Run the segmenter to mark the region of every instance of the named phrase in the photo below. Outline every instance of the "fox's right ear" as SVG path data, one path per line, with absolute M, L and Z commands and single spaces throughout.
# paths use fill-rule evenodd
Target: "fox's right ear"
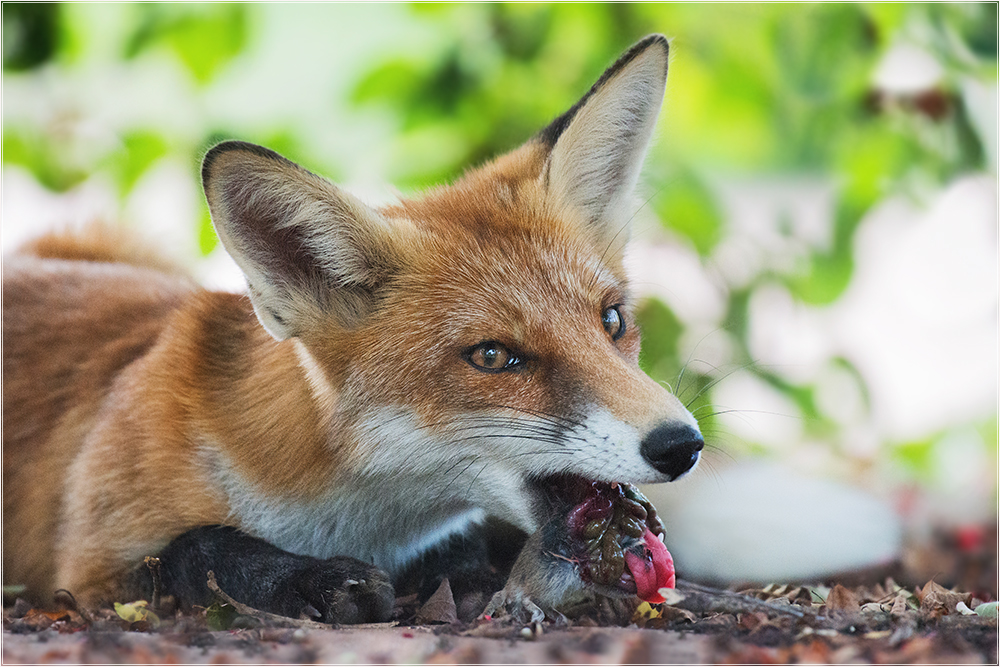
M 392 227 L 379 213 L 329 182 L 264 147 L 242 142 L 228 141 L 214 146 L 205 156 L 202 167 L 202 180 L 215 228 L 223 244 L 247 278 L 253 308 L 265 329 L 278 341 L 299 335 L 309 326 L 334 317 L 344 327 L 358 326 L 373 306 L 375 290 L 400 267 L 400 250 L 392 241 Z

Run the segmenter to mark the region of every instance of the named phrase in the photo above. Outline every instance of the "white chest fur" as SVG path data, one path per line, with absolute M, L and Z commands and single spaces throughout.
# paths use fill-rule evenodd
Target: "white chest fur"
M 426 452 L 441 443 L 415 442 L 412 436 L 394 440 L 395 450 L 418 448 L 426 454 L 409 460 L 423 462 L 401 467 L 376 454 L 382 464 L 331 481 L 328 493 L 309 499 L 274 496 L 252 487 L 218 449 L 204 444 L 199 451 L 201 462 L 215 488 L 221 491 L 230 509 L 230 523 L 289 552 L 317 557 L 348 556 L 376 565 L 393 574 L 423 552 L 449 537 L 485 520 L 488 497 L 503 498 L 509 502 L 495 502 L 488 513 L 520 520 L 526 530 L 532 530 L 528 501 L 520 481 L 494 466 L 470 465 L 464 459 L 436 461 L 427 466 Z

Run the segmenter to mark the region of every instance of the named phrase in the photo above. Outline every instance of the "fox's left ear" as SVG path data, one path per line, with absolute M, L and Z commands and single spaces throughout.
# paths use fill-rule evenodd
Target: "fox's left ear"
M 636 44 L 605 72 L 587 94 L 570 109 L 538 134 L 535 139 L 549 146 L 550 152 L 542 175 L 551 201 L 558 211 L 569 206 L 583 214 L 597 241 L 608 245 L 614 240 L 620 241 L 619 250 L 628 238 L 628 230 L 623 229 L 631 213 L 629 205 L 654 128 L 664 95 L 668 67 L 669 47 L 664 35 L 655 34 L 647 37 Z

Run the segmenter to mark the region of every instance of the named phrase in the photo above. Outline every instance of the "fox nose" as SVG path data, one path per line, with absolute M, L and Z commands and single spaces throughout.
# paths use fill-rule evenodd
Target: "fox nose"
M 697 429 L 688 425 L 661 425 L 651 431 L 643 440 L 640 447 L 640 453 L 656 470 L 670 476 L 671 480 L 675 479 L 687 472 L 695 465 L 704 446 L 703 437 Z

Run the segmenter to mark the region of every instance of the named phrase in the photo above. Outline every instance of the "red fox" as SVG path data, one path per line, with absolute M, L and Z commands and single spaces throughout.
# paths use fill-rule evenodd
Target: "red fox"
M 164 590 L 194 604 L 208 599 L 204 573 L 213 569 L 222 590 L 259 609 L 338 622 L 383 620 L 392 612 L 393 586 L 420 557 L 490 525 L 513 527 L 522 539 L 542 527 L 567 488 L 595 483 L 649 483 L 673 480 L 694 468 L 704 443 L 695 420 L 679 401 L 638 367 L 640 340 L 622 260 L 634 189 L 664 94 L 668 63 L 668 40 L 655 34 L 637 43 L 606 71 L 578 103 L 517 149 L 419 197 L 376 209 L 266 148 L 234 140 L 218 144 L 205 155 L 201 174 L 213 221 L 223 245 L 245 274 L 249 295 L 210 292 L 109 231 L 45 236 L 5 260 L 3 270 L 4 584 L 23 584 L 41 602 L 63 587 L 87 605 L 120 600 L 149 585 L 142 558 L 160 554 Z

